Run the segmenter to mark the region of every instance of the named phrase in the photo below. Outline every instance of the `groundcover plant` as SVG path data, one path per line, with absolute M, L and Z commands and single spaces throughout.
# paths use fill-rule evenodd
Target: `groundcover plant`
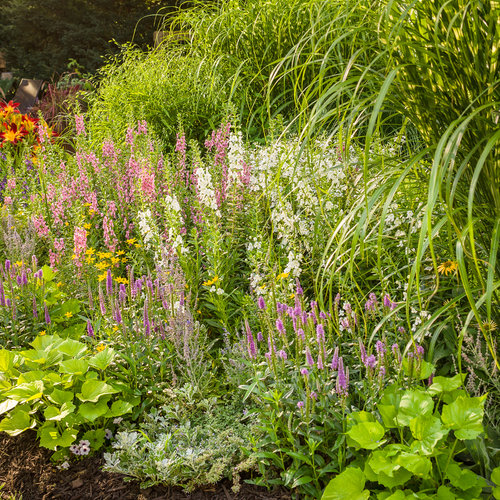
M 166 20 L 185 33 L 146 55 L 128 46 L 103 69 L 85 116 L 76 109 L 71 130 L 56 138 L 44 121 L 19 114 L 13 101 L 0 108 L 1 227 L 0 298 L 0 430 L 15 436 L 31 428 L 61 467 L 84 455 L 104 452 L 105 468 L 140 481 L 142 485 L 167 484 L 192 489 L 230 477 L 235 492 L 243 479 L 270 488 L 281 484 L 298 498 L 500 498 L 499 440 L 498 273 L 500 175 L 498 168 L 498 7 L 493 1 L 474 6 L 453 0 L 437 8 L 429 2 L 374 4 L 367 3 L 253 1 L 190 9 Z M 450 67 L 458 75 L 452 86 L 444 83 Z M 268 24 L 264 13 L 273 13 L 277 22 Z M 161 85 L 147 91 L 155 77 Z

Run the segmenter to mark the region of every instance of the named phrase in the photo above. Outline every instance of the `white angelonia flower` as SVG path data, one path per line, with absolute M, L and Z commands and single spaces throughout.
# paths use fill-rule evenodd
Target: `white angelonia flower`
M 198 181 L 198 196 L 201 203 L 211 209 L 217 212 L 218 209 L 215 197 L 215 193 L 212 182 L 212 177 L 210 172 L 202 167 L 198 167 L 196 170 L 196 174 Z

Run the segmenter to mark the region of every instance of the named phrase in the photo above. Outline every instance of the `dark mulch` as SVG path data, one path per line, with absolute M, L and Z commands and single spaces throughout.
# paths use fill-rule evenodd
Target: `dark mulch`
M 244 484 L 238 494 L 231 493 L 231 482 L 224 482 L 188 494 L 178 488 L 162 487 L 155 487 L 141 490 L 137 482 L 123 482 L 123 476 L 101 471 L 102 459 L 98 457 L 91 457 L 72 463 L 68 470 L 59 470 L 50 461 L 51 452 L 38 446 L 34 432 L 26 432 L 16 437 L 10 437 L 3 433 L 0 434 L 0 487 L 5 483 L 4 489 L 0 489 L 0 498 L 8 498 L 9 494 L 22 495 L 23 500 L 165 500 L 291 500 L 291 494 L 283 490 L 268 492 L 265 488 Z

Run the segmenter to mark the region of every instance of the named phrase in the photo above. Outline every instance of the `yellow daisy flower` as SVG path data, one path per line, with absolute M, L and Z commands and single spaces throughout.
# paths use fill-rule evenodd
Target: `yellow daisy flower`
M 454 261 L 449 260 L 442 263 L 438 266 L 437 270 L 440 274 L 444 274 L 447 275 L 450 273 L 454 272 L 458 267 L 458 263 Z

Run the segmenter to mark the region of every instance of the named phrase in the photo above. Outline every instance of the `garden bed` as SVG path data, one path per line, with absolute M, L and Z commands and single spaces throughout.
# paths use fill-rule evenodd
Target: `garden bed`
M 217 500 L 241 499 L 250 500 L 287 500 L 292 497 L 281 489 L 270 493 L 264 488 L 243 483 L 239 494 L 231 493 L 231 483 L 227 481 L 188 494 L 179 488 L 163 487 L 158 486 L 141 490 L 137 482 L 125 482 L 122 475 L 101 471 L 102 461 L 101 457 L 88 457 L 74 463 L 66 470 L 59 470 L 50 460 L 51 452 L 40 447 L 35 438 L 35 432 L 27 432 L 14 438 L 0 433 L 0 485 L 6 484 L 0 492 L 0 498 L 9 498 L 9 495 L 21 495 L 24 500 L 70 499 L 79 500 L 87 499 L 98 500 L 127 500 L 131 499 L 152 500 L 169 499 L 173 500 L 190 499 L 202 500 L 206 499 Z

